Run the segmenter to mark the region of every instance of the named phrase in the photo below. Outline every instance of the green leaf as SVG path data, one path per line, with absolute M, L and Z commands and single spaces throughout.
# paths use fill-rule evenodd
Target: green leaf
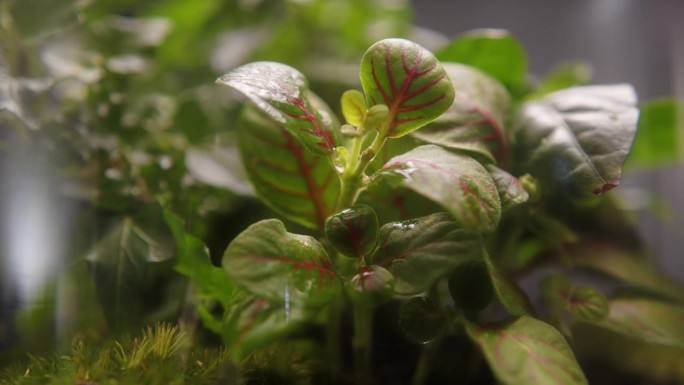
M 609 301 L 610 310 L 608 316 L 597 325 L 632 338 L 651 343 L 673 346 L 684 348 L 684 306 L 648 299 L 630 298 L 617 298 Z
M 507 91 L 499 82 L 477 69 L 464 65 L 453 63 L 444 63 L 444 68 L 453 84 L 455 91 L 454 102 L 445 113 L 420 130 L 411 134 L 422 142 L 436 144 L 447 148 L 466 151 L 488 162 L 493 162 L 497 158 L 502 159 L 508 154 L 509 140 L 504 123 L 506 113 L 509 107 L 509 96 Z
M 573 193 L 583 195 L 591 192 L 600 195 L 617 186 L 621 175 L 621 169 L 631 146 L 636 130 L 638 112 L 635 106 L 636 98 L 633 87 L 626 85 L 576 87 L 552 93 L 540 101 L 528 102 L 521 107 L 517 120 L 516 128 L 521 157 L 525 169 L 553 191 L 552 187 L 567 188 Z
M 288 233 L 280 220 L 271 219 L 261 221 L 252 225 L 235 238 L 230 244 L 224 254 L 222 264 L 228 275 L 234 279 L 236 283 L 250 293 L 262 297 L 269 302 L 286 303 L 299 302 L 320 304 L 329 300 L 340 287 L 332 265 L 323 246 L 312 237 Z
M 684 288 L 676 281 L 656 269 L 648 262 L 640 259 L 632 252 L 604 242 L 594 242 L 584 241 L 563 249 L 576 267 L 591 269 L 613 277 L 621 281 L 679 301 L 684 301 Z
M 235 359 L 239 359 L 252 351 L 277 341 L 300 330 L 314 318 L 315 314 L 300 303 L 294 302 L 283 304 L 279 302 L 271 302 L 263 298 L 244 293 L 240 293 L 233 301 L 233 305 L 227 311 L 221 334 L 226 345 L 231 347 L 230 352 Z
M 217 301 L 225 307 L 232 303 L 232 293 L 235 286 L 223 269 L 212 265 L 208 250 L 202 241 L 198 238 L 186 232 L 184 222 L 179 216 L 167 210 L 164 213 L 164 217 L 175 239 L 177 252 L 177 257 L 176 270 L 181 273 L 189 277 L 193 282 L 200 296 Z
M 546 277 L 538 284 L 544 301 L 558 316 L 563 312 L 567 305 L 572 291 L 572 284 L 566 276 L 561 274 L 553 274 Z
M 445 62 L 456 62 L 469 65 L 483 71 L 503 83 L 510 88 L 516 88 L 523 84 L 527 75 L 527 58 L 524 48 L 517 39 L 507 31 L 494 29 L 478 29 L 466 33 L 453 41 L 436 55 L 439 60 Z
M 400 327 L 408 339 L 417 343 L 426 343 L 440 336 L 446 328 L 448 319 L 446 314 L 435 304 L 429 299 L 422 297 L 414 297 L 405 303 L 400 310 L 399 317 Z
M 338 196 L 340 187 L 336 172 L 326 158 L 315 155 L 305 150 L 301 144 L 287 131 L 272 121 L 261 116 L 251 109 L 246 109 L 242 117 L 238 134 L 239 144 L 243 162 L 246 168 L 248 176 L 261 200 L 288 219 L 310 228 L 322 228 L 327 217 L 332 213 Z
M 491 164 L 486 166 L 486 167 L 493 179 L 499 193 L 500 199 L 501 199 L 502 211 L 506 211 L 523 203 L 527 202 L 529 198 L 529 194 L 521 183 L 519 179 L 510 174 L 504 170 Z
M 587 286 L 582 286 L 574 289 L 569 300 L 569 307 L 571 312 L 577 320 L 588 322 L 597 322 L 605 318 L 609 314 L 608 302 L 604 295 L 595 288 Z
M 634 143 L 627 161 L 628 165 L 632 167 L 657 167 L 680 162 L 684 159 L 684 101 L 664 98 L 650 101 L 642 104 L 638 124 L 638 129 Z
M 441 115 L 453 103 L 454 93 L 453 87 L 441 65 L 431 53 L 415 43 L 401 39 L 386 39 L 376 43 L 367 50 L 362 59 L 360 73 L 363 88 L 370 107 L 381 103 L 389 107 L 389 113 L 384 130 L 388 137 L 400 137 L 424 125 Z
M 483 260 L 471 260 L 462 263 L 456 268 L 450 277 L 448 285 L 451 296 L 454 301 L 456 307 L 463 310 L 475 312 L 483 310 L 488 306 L 492 299 L 493 295 L 493 289 L 487 265 Z
M 538 87 L 528 98 L 537 98 L 556 91 L 567 88 L 587 84 L 592 80 L 593 71 L 590 65 L 584 62 L 576 61 L 568 61 L 556 65 L 543 76 Z
M 478 235 L 461 228 L 448 213 L 437 213 L 428 216 L 406 221 L 389 223 L 381 227 L 379 235 L 378 248 L 369 260 L 371 264 L 387 267 L 396 279 L 395 292 L 402 295 L 416 294 L 428 289 L 433 283 L 450 272 L 455 267 L 465 261 L 475 258 L 481 257 L 481 251 L 482 241 Z
M 272 62 L 256 62 L 241 66 L 217 79 L 217 83 L 231 87 L 241 93 L 254 103 L 254 105 L 294 136 L 309 150 L 318 155 L 331 155 L 338 144 L 337 133 L 338 129 L 334 116 L 324 109 L 318 109 L 310 100 L 307 80 L 301 73 L 293 68 L 283 64 Z
M 337 251 L 347 256 L 359 258 L 369 253 L 375 247 L 377 240 L 379 226 L 377 216 L 372 208 L 366 205 L 358 205 L 344 210 L 328 218 L 325 223 L 325 233 L 326 237 Z
M 467 229 L 483 232 L 492 232 L 498 224 L 501 214 L 500 198 L 495 184 L 490 175 L 480 163 L 468 156 L 449 152 L 443 148 L 433 145 L 423 145 L 403 154 L 390 159 L 376 175 L 386 178 L 397 186 L 406 187 L 438 203 L 453 215 L 456 220 Z
M 484 260 L 488 268 L 494 293 L 504 308 L 512 315 L 532 315 L 534 311 L 527 296 L 517 284 L 500 273 L 491 261 L 488 255 L 485 253 Z
M 510 318 L 500 323 L 482 326 L 467 322 L 467 332 L 471 339 L 480 347 L 497 379 L 501 383 L 507 385 L 518 385 L 522 384 L 539 385 L 553 385 L 588 384 L 584 375 L 564 337 L 553 327 L 539 320 L 526 316 Z
M 170 236 L 165 226 L 159 206 L 154 204 L 142 208 L 136 216 L 127 216 L 117 221 L 93 247 L 86 257 L 95 284 L 97 297 L 109 326 L 116 332 L 122 332 L 139 321 L 139 303 L 134 299 L 139 298 L 140 285 L 150 263 L 156 263 L 168 260 L 173 256 L 174 248 L 169 241 Z
M 345 288 L 347 293 L 353 301 L 368 307 L 376 306 L 384 303 L 391 299 L 394 293 L 395 279 L 389 271 L 380 266 L 373 265 L 362 268 L 360 273 L 356 274 L 346 283 Z
M 359 127 L 364 121 L 366 117 L 366 103 L 364 95 L 360 92 L 356 90 L 348 90 L 343 93 L 341 97 L 341 109 L 347 123 L 355 127 Z

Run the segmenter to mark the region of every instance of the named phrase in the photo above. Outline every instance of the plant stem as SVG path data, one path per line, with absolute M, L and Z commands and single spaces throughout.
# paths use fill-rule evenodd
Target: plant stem
M 354 329 L 355 333 L 354 340 L 354 354 L 355 362 L 356 384 L 361 385 L 368 385 L 372 383 L 371 378 L 371 347 L 372 337 L 373 315 L 373 309 L 354 303 Z
M 355 138 L 352 149 L 352 153 L 349 165 L 341 176 L 341 189 L 336 208 L 336 212 L 352 206 L 356 201 L 360 193 L 366 187 L 364 179 L 366 169 L 383 147 L 387 139 L 385 135 L 379 132 L 369 147 L 362 152 L 360 151 L 363 138 L 361 137 Z
M 341 319 L 342 307 L 343 309 L 342 297 L 336 297 L 331 303 L 329 309 L 329 315 L 326 332 L 327 359 L 329 363 L 329 371 L 331 379 L 331 383 L 337 383 L 340 372 L 340 337 Z
M 433 363 L 439 347 L 440 341 L 441 340 L 437 339 L 424 345 L 422 350 L 413 376 L 412 385 L 423 385 L 427 383 L 427 380 L 430 373 L 432 361 Z

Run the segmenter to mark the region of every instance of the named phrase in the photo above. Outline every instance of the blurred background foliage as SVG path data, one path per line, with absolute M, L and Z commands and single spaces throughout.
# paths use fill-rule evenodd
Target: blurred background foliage
M 517 40 L 503 43 L 514 70 L 498 62 L 469 56 L 469 36 L 449 45 L 445 36 L 413 26 L 409 0 L 0 0 L 0 272 L 0 364 L 28 358 L 25 353 L 50 354 L 56 351 L 78 358 L 90 355 L 71 345 L 72 336 L 125 334 L 160 321 L 197 323 L 195 289 L 176 269 L 174 238 L 167 226 L 169 212 L 183 219 L 193 248 L 206 244 L 215 265 L 231 239 L 254 221 L 276 215 L 257 201 L 241 167 L 234 137 L 237 104 L 212 84 L 215 77 L 250 60 L 272 60 L 290 64 L 307 75 L 312 89 L 336 109 L 341 92 L 358 86 L 358 65 L 362 54 L 371 43 L 386 37 L 407 37 L 434 51 L 443 46 L 437 56 L 473 65 L 500 79 L 517 99 L 528 93 L 527 56 Z M 636 168 L 660 166 L 681 159 L 682 147 L 677 130 L 641 130 L 630 163 Z M 615 350 L 596 353 L 595 344 L 579 345 L 580 353 L 615 366 L 630 362 L 635 372 L 652 372 L 654 367 L 643 363 L 644 347 L 605 335 L 601 338 L 624 348 L 618 357 Z M 584 63 L 567 62 L 551 70 L 540 82 L 539 94 L 590 81 L 591 69 Z M 668 99 L 644 105 L 640 127 L 681 127 L 682 104 Z M 663 379 L 682 378 L 678 349 L 647 347 L 663 358 Z M 629 243 L 636 226 L 629 223 L 615 231 L 615 238 Z M 190 336 L 209 347 L 221 344 L 218 337 L 210 333 Z M 477 356 L 453 343 L 443 354 Z M 572 217 L 589 231 L 602 224 L 585 223 L 583 210 Z M 577 335 L 587 341 L 597 337 L 596 331 L 580 329 Z M 304 228 L 288 222 L 289 230 L 306 234 Z M 14 366 L 9 373 L 21 373 L 22 366 Z M 54 363 L 43 360 L 39 366 L 47 368 Z M 452 368 L 445 368 L 445 378 L 454 373 Z M 265 351 L 266 362 L 276 353 Z

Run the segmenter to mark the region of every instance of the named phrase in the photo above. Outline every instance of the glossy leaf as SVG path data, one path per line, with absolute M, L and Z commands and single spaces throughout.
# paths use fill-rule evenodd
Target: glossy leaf
M 136 300 L 139 296 L 140 285 L 150 263 L 156 263 L 168 260 L 173 256 L 174 248 L 164 222 L 158 205 L 151 205 L 144 208 L 135 216 L 127 216 L 117 221 L 93 247 L 86 257 L 95 285 L 97 297 L 109 326 L 116 332 L 121 332 L 139 321 L 139 304 Z
M 441 61 L 462 63 L 480 69 L 509 87 L 515 88 L 523 84 L 527 75 L 527 58 L 524 48 L 518 40 L 507 31 L 495 29 L 478 29 L 466 33 L 454 40 L 437 54 L 437 58 Z
M 608 316 L 597 325 L 632 338 L 651 343 L 674 346 L 684 348 L 684 306 L 649 299 L 629 298 L 617 298 L 609 301 L 610 310 Z
M 499 193 L 499 196 L 501 200 L 502 210 L 504 212 L 528 201 L 529 197 L 528 193 L 518 178 L 515 177 L 504 170 L 490 164 L 486 166 L 486 167 L 493 179 Z
M 637 134 L 627 162 L 629 166 L 637 168 L 642 167 L 656 167 L 681 162 L 684 158 L 684 101 L 665 98 L 646 102 L 641 105 Z
M 254 62 L 239 67 L 217 79 L 216 83 L 228 86 L 236 90 L 253 102 L 255 106 L 266 114 L 296 138 L 309 150 L 318 155 L 331 155 L 338 144 L 337 132 L 338 128 L 332 115 L 324 109 L 317 109 L 310 100 L 308 89 L 308 83 L 304 75 L 295 69 L 284 64 L 272 62 Z
M 402 155 L 396 156 L 386 163 L 379 172 L 380 177 L 386 178 L 396 186 L 408 188 L 438 203 L 453 215 L 456 220 L 464 227 L 468 229 L 482 232 L 489 232 L 494 230 L 498 224 L 501 214 L 500 200 L 496 186 L 490 175 L 481 164 L 469 156 L 452 153 L 440 147 L 433 145 L 425 145 L 416 148 Z
M 526 316 L 510 318 L 500 323 L 491 325 L 478 325 L 471 323 L 467 323 L 467 332 L 471 339 L 480 347 L 492 370 L 497 379 L 501 384 L 510 385 L 528 384 L 533 385 L 555 385 L 588 384 L 585 377 L 564 337 L 553 327 L 539 320 Z
M 509 96 L 507 91 L 499 82 L 477 69 L 464 65 L 453 63 L 443 63 L 444 67 L 454 86 L 455 92 L 454 102 L 446 112 L 422 129 L 411 134 L 422 142 L 435 144 L 452 149 L 467 151 L 473 155 L 488 162 L 493 162 L 497 158 L 501 159 L 507 155 L 509 144 L 508 132 L 505 128 L 504 120 L 509 104 Z
M 386 131 L 388 137 L 400 137 L 424 125 L 441 115 L 453 103 L 454 93 L 453 87 L 441 65 L 431 53 L 415 43 L 401 39 L 386 39 L 376 43 L 367 50 L 362 59 L 360 72 L 362 85 L 370 107 L 379 104 L 387 105 L 389 109 Z
M 488 268 L 494 293 L 503 307 L 512 315 L 532 315 L 534 311 L 527 296 L 517 284 L 513 281 L 501 274 L 490 260 L 488 255 L 485 254 L 485 262 Z
M 339 181 L 336 172 L 326 158 L 315 155 L 309 152 L 287 131 L 272 121 L 261 116 L 252 110 L 246 110 L 241 120 L 238 136 L 243 163 L 258 195 L 266 204 L 289 219 L 308 227 L 322 229 L 326 218 L 332 213 L 339 193 Z
M 377 239 L 379 226 L 377 216 L 372 208 L 366 205 L 358 205 L 351 208 L 346 209 L 329 217 L 325 223 L 325 231 L 326 237 L 331 243 L 335 249 L 346 256 L 359 258 L 369 253 L 375 247 Z
M 438 337 L 443 333 L 447 326 L 448 320 L 446 313 L 430 300 L 423 297 L 413 297 L 400 308 L 399 318 L 400 326 L 406 337 L 410 340 L 417 343 L 426 343 Z
M 230 244 L 224 254 L 222 263 L 224 268 L 237 284 L 248 292 L 274 303 L 300 302 L 305 303 L 325 303 L 339 289 L 339 283 L 324 247 L 312 237 L 288 233 L 280 220 L 271 219 L 261 221 L 252 225 L 235 238 Z
M 368 307 L 376 306 L 384 303 L 391 299 L 394 293 L 395 279 L 391 273 L 386 269 L 380 266 L 373 265 L 362 268 L 360 272 L 352 277 L 345 285 L 346 291 L 353 301 Z
M 516 128 L 522 162 L 528 172 L 550 187 L 567 188 L 572 192 L 578 194 L 602 194 L 619 185 L 622 166 L 630 149 L 636 130 L 638 111 L 635 106 L 636 98 L 633 87 L 626 85 L 576 87 L 552 93 L 540 101 L 528 102 L 522 106 L 518 116 Z
M 195 236 L 186 232 L 184 221 L 177 215 L 169 211 L 164 211 L 164 217 L 175 239 L 177 260 L 175 268 L 179 272 L 191 278 L 200 296 L 216 300 L 226 307 L 232 302 L 232 293 L 235 285 L 223 269 L 212 265 L 208 250 L 202 241 Z
M 471 260 L 462 263 L 455 269 L 449 279 L 448 285 L 450 293 L 456 307 L 466 311 L 480 311 L 486 308 L 492 300 L 493 294 L 493 289 L 488 268 L 485 262 L 481 260 Z
M 438 213 L 424 217 L 406 221 L 389 223 L 381 227 L 378 242 L 378 248 L 371 258 L 369 263 L 386 267 L 396 278 L 395 293 L 403 295 L 417 294 L 429 288 L 435 281 L 449 273 L 452 269 L 465 261 L 481 256 L 481 247 L 482 241 L 478 235 L 461 228 L 448 213 Z

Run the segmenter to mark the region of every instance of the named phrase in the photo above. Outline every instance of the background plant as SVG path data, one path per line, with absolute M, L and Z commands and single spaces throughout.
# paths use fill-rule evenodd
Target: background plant
M 507 33 L 469 33 L 436 52 L 454 86 L 455 101 L 446 113 L 419 119 L 409 111 L 387 124 L 394 100 L 393 80 L 376 73 L 382 86 L 374 88 L 372 51 L 362 63 L 362 92 L 342 92 L 355 87 L 360 52 L 381 37 L 407 34 L 406 8 L 387 8 L 364 2 L 205 2 L 197 4 L 170 1 L 147 5 L 105 2 L 54 3 L 50 17 L 32 20 L 33 3 L 4 2 L 3 52 L 6 63 L 3 120 L 4 162 L 33 165 L 16 174 L 55 165 L 59 188 L 83 214 L 75 221 L 81 235 L 70 253 L 87 259 L 94 288 L 80 291 L 79 302 L 95 309 L 90 293 L 98 298 L 109 327 L 120 334 L 156 320 L 177 320 L 184 303 L 183 323 L 192 325 L 195 307 L 205 327 L 221 335 L 232 359 L 243 362 L 254 355 L 273 359 L 255 370 L 245 363 L 241 375 L 253 379 L 267 367 L 284 367 L 289 356 L 304 360 L 306 369 L 294 377 L 304 381 L 343 375 L 353 365 L 345 353 L 353 334 L 358 376 L 420 381 L 461 377 L 468 367 L 475 378 L 490 375 L 477 364 L 484 356 L 501 382 L 518 382 L 491 351 L 492 327 L 482 322 L 501 319 L 508 313 L 521 316 L 499 326 L 514 331 L 512 341 L 499 341 L 516 356 L 516 342 L 530 330 L 558 348 L 560 361 L 571 357 L 562 338 L 545 324 L 522 315 L 532 312 L 568 336 L 582 365 L 593 356 L 637 363 L 644 351 L 671 365 L 660 376 L 675 376 L 681 333 L 676 324 L 682 289 L 653 270 L 639 241 L 632 222 L 612 194 L 594 200 L 584 195 L 607 189 L 616 179 L 623 156 L 595 174 L 567 148 L 535 152 L 538 137 L 547 127 L 537 127 L 538 111 L 557 110 L 567 122 L 562 106 L 570 99 L 598 100 L 597 116 L 634 117 L 630 93 L 625 87 L 608 89 L 626 97 L 611 101 L 600 88 L 578 89 L 547 97 L 550 92 L 589 81 L 581 64 L 556 68 L 537 83 L 530 81 L 522 45 Z M 206 81 L 246 60 L 282 60 L 300 69 L 331 108 L 312 94 L 302 74 L 282 65 L 276 70 L 293 75 L 305 101 L 275 105 L 285 115 L 238 106 Z M 668 100 L 642 106 L 639 135 L 630 161 L 635 165 L 668 161 L 677 156 L 677 148 L 664 152 L 660 132 L 675 133 L 678 103 Z M 285 222 L 265 221 L 235 239 L 226 258 L 227 272 L 215 267 L 224 248 L 248 223 L 276 215 Z M 541 280 L 542 297 L 526 304 L 512 278 L 526 285 L 525 292 L 533 294 L 540 272 L 564 272 Z M 267 246 L 260 239 L 282 239 L 286 249 L 276 248 L 256 263 L 243 253 Z M 599 271 L 610 277 L 595 288 L 586 285 L 584 270 Z M 72 324 L 74 329 L 100 323 L 98 310 Z M 614 135 L 608 147 L 629 148 L 630 135 Z M 607 354 L 590 341 L 609 341 L 621 354 Z M 70 272 L 82 283 L 86 264 L 79 258 Z M 35 341 L 46 340 L 28 322 L 19 323 Z M 254 188 L 235 166 L 241 155 Z M 557 180 L 574 163 L 580 177 Z M 474 176 L 476 189 L 467 183 L 452 191 L 453 182 Z M 405 74 L 402 60 L 393 59 L 392 73 Z M 645 318 L 663 314 L 656 321 L 629 318 L 635 308 Z M 408 135 L 412 122 L 425 123 L 437 119 Z M 200 331 L 194 341 L 199 344 L 213 341 Z M 235 55 L 237 41 L 246 42 L 242 55 Z M 255 191 L 270 210 L 250 198 Z M 404 350 L 382 349 L 389 343 L 402 345 Z M 44 158 L 26 160 L 25 153 L 39 153 Z M 212 55 L 188 55 L 217 47 Z M 456 357 L 447 366 L 435 357 Z M 416 167 L 415 160 L 428 160 L 429 167 Z M 633 327 L 644 322 L 655 325 L 646 330 Z M 189 287 L 182 274 L 195 278 Z M 296 250 L 297 260 L 283 258 Z M 336 116 L 348 123 L 338 127 Z M 404 335 L 392 332 L 400 325 Z

